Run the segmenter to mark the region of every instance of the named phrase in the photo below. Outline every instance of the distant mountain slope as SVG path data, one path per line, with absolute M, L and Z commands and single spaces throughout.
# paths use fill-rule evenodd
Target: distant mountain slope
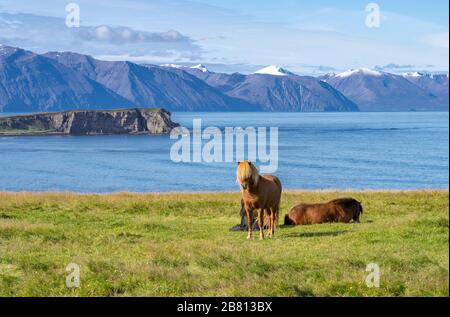
M 53 111 L 57 110 L 87 108 L 100 109 L 131 106 L 131 102 L 96 82 L 51 59 L 24 50 L 6 46 L 0 46 L 0 111 L 5 112 L 36 111 Z
M 68 67 L 87 76 L 129 100 L 136 106 L 144 107 L 153 105 L 162 106 L 171 111 L 232 111 L 255 110 L 254 106 L 240 100 L 235 100 L 223 94 L 215 88 L 211 87 L 204 82 L 184 71 L 151 65 L 139 65 L 129 62 L 122 62 L 100 61 L 88 56 L 69 52 L 49 52 L 44 56 L 51 58 Z
M 431 110 L 448 110 L 448 105 L 442 104 L 437 96 L 427 91 L 403 76 L 366 69 L 357 69 L 337 74 L 330 74 L 321 78 L 326 82 L 341 92 L 347 97 L 358 105 L 362 111 L 390 111 Z
M 448 75 L 426 75 L 417 73 L 397 75 L 365 69 L 353 70 L 338 74 L 329 74 L 319 78 L 296 75 L 280 67 L 274 65 L 266 67 L 250 75 L 214 73 L 201 64 L 189 67 L 170 64 L 161 66 L 149 65 L 141 65 L 124 61 L 101 61 L 86 55 L 69 52 L 51 52 L 40 55 L 21 49 L 0 45 L 0 112 L 53 111 L 76 109 L 103 109 L 133 107 L 163 107 L 171 111 L 372 111 L 448 110 Z
M 332 87 L 316 78 L 307 76 L 298 76 L 282 68 L 275 66 L 270 66 L 260 70 L 253 74 L 245 75 L 237 73 L 231 74 L 216 73 L 189 67 L 182 67 L 180 68 L 203 80 L 209 85 L 214 87 L 226 94 L 234 98 L 240 99 L 259 106 L 264 111 L 359 111 L 358 106 Z
M 433 95 L 437 97 L 440 105 L 444 107 L 447 106 L 448 110 L 449 98 L 449 78 L 448 74 L 429 74 L 415 72 L 403 74 L 403 77 L 416 85 L 421 88 L 428 93 Z
M 232 89 L 236 86 L 241 83 L 245 80 L 247 76 L 239 73 L 235 73 L 231 74 L 210 72 L 205 67 L 201 70 L 197 67 L 186 67 L 174 65 L 170 66 L 168 64 L 165 68 L 171 69 L 175 71 L 180 70 L 184 71 L 198 78 L 205 82 L 209 85 L 218 89 L 223 92 L 226 92 Z
M 331 86 L 312 77 L 300 76 L 279 76 L 254 74 L 246 76 L 245 80 L 225 93 L 231 96 L 245 100 L 249 102 L 260 104 L 265 111 L 359 111 L 358 106 L 349 100 L 343 95 Z

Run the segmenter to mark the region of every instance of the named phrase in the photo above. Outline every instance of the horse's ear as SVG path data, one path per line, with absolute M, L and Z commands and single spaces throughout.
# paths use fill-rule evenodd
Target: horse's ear
M 248 161 L 249 166 L 252 166 L 252 162 L 250 161 Z
M 241 163 L 241 161 L 238 161 L 237 163 L 238 167 Z

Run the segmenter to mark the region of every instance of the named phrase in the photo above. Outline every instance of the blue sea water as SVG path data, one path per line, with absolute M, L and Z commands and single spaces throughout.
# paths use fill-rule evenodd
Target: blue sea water
M 277 173 L 286 189 L 404 189 L 449 188 L 449 114 L 433 112 L 410 112 L 405 113 L 173 113 L 173 120 L 191 129 L 193 118 L 202 118 L 202 126 L 230 127 L 264 126 L 279 128 L 279 165 Z M 235 178 L 236 163 L 175 163 L 170 160 L 170 147 L 175 141 L 166 136 L 126 136 L 54 136 L 0 137 L 0 191 L 56 191 L 101 192 L 128 191 L 141 192 L 238 190 Z

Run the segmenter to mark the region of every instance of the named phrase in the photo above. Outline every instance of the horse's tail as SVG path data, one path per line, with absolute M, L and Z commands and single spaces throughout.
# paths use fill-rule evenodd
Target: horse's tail
M 275 227 L 278 227 L 279 221 L 280 206 L 280 202 L 278 202 L 277 210 L 275 214 Z M 280 194 L 282 191 L 282 185 L 280 179 L 276 176 L 274 176 L 274 181 L 278 186 L 280 190 Z
M 363 214 L 363 208 L 361 202 L 358 201 L 359 211 L 360 209 L 360 214 Z
M 278 205 L 277 212 L 276 211 L 274 219 L 275 227 L 278 227 L 279 221 L 279 212 L 280 214 L 279 208 L 280 208 Z

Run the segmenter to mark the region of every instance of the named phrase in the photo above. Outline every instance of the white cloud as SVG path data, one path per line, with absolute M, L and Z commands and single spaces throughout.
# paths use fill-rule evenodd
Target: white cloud
M 227 64 L 231 70 L 250 71 L 255 70 L 254 65 L 264 66 L 272 64 L 284 65 L 293 72 L 306 73 L 320 73 L 334 69 L 338 71 L 353 68 L 390 64 L 407 65 L 435 65 L 436 69 L 448 69 L 448 25 L 438 25 L 434 20 L 428 21 L 382 10 L 381 29 L 370 29 L 366 27 L 364 6 L 354 10 L 331 8 L 296 10 L 298 1 L 287 1 L 273 7 L 262 3 L 257 6 L 243 5 L 238 0 L 222 1 L 190 0 L 135 0 L 131 1 L 115 0 L 104 0 L 98 1 L 78 0 L 82 8 L 82 26 L 91 25 L 77 34 L 77 30 L 60 27 L 64 20 L 52 18 L 38 19 L 36 15 L 8 16 L 9 21 L 25 21 L 18 31 L 9 26 L 4 28 L 0 19 L 1 37 L 10 45 L 20 46 L 40 52 L 48 50 L 70 50 L 97 56 L 108 55 L 118 58 L 163 63 L 193 62 Z M 39 3 L 33 12 L 41 14 L 59 16 L 54 6 Z M 7 0 L 13 3 L 24 3 L 20 11 L 29 11 L 25 0 Z M 243 7 L 248 8 L 244 10 L 232 9 Z M 54 0 L 42 0 L 47 3 Z
M 128 27 L 113 27 L 105 25 L 94 27 L 85 27 L 75 28 L 73 34 L 83 40 L 90 41 L 108 42 L 114 44 L 139 43 L 162 42 L 192 42 L 189 38 L 174 30 L 170 30 L 166 32 L 150 32 L 135 30 Z
M 445 32 L 443 33 L 431 34 L 424 37 L 424 42 L 434 47 L 440 48 L 444 48 L 448 49 L 449 47 L 449 32 Z
M 160 32 L 154 32 L 134 29 L 130 27 L 105 25 L 95 26 L 83 26 L 79 28 L 69 28 L 64 24 L 66 19 L 28 14 L 12 14 L 0 12 L 0 44 L 6 44 L 42 53 L 49 51 L 72 51 L 80 53 L 99 56 L 104 55 L 116 56 L 122 60 L 130 56 L 130 60 L 141 60 L 146 62 L 163 58 L 170 61 L 177 60 L 191 61 L 201 59 L 202 50 L 200 46 L 189 37 L 175 30 Z
M 166 51 L 150 51 L 145 54 L 132 54 L 128 53 L 118 54 L 98 54 L 94 55 L 95 58 L 100 60 L 115 61 L 130 61 L 135 63 L 154 64 L 159 64 L 175 62 L 179 62 L 184 63 L 189 62 L 196 61 L 197 63 L 201 61 L 201 56 L 191 55 L 187 53 L 182 53 L 175 51 L 168 50 Z

